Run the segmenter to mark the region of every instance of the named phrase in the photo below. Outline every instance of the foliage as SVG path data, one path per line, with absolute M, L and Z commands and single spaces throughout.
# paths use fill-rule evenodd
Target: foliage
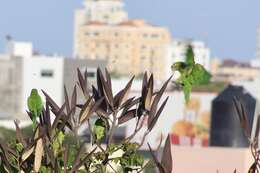
M 260 156 L 259 143 L 259 139 L 260 121 L 260 116 L 258 116 L 256 128 L 255 135 L 251 137 L 251 132 L 248 123 L 248 117 L 245 110 L 246 110 L 244 106 L 238 97 L 234 97 L 233 100 L 234 105 L 238 115 L 238 117 L 240 121 L 241 127 L 243 128 L 245 136 L 246 136 L 250 145 L 251 154 L 252 154 L 254 161 L 248 171 L 248 173 L 258 173 L 260 170 L 260 162 L 259 160 Z M 236 173 L 236 170 L 235 171 Z
M 3 127 L 0 127 L 0 136 L 4 141 L 11 142 L 16 140 L 16 134 L 15 130 Z M 24 136 L 25 137 L 27 138 L 33 135 L 32 130 L 32 126 L 27 126 L 22 128 L 21 129 L 21 130 Z
M 78 69 L 78 85 L 75 85 L 70 97 L 65 86 L 64 90 L 65 100 L 62 106 L 58 106 L 54 101 L 46 92 L 42 91 L 45 96 L 46 103 L 42 110 L 36 123 L 35 128 L 26 130 L 31 130 L 31 135 L 25 135 L 18 122 L 14 121 L 16 128 L 16 138 L 13 142 L 7 143 L 0 138 L 0 173 L 16 173 L 21 172 L 60 173 L 58 172 L 71 173 L 89 173 L 120 172 L 126 173 L 134 171 L 141 172 L 151 162 L 145 163 L 143 155 L 138 152 L 141 146 L 143 146 L 146 137 L 152 130 L 157 122 L 168 99 L 167 97 L 160 106 L 159 104 L 162 96 L 171 78 L 167 80 L 159 91 L 154 90 L 153 74 L 149 78 L 145 72 L 143 80 L 141 96 L 129 98 L 128 96 L 134 77 L 127 83 L 126 87 L 116 94 L 112 94 L 112 87 L 111 78 L 106 69 L 104 76 L 99 68 L 97 71 L 97 86 L 92 86 L 91 92 L 86 79 Z M 167 173 L 172 170 L 172 161 L 170 149 L 170 142 L 168 136 L 163 154 L 162 160 L 159 162 L 155 156 L 155 151 L 149 146 L 155 164 L 161 173 Z M 118 144 L 113 143 L 113 137 L 116 129 L 120 126 L 125 124 L 133 119 L 136 123 L 133 133 Z M 86 143 L 79 138 L 78 133 L 79 128 L 86 123 L 92 136 L 90 147 L 87 147 Z M 143 128 L 147 128 L 140 143 L 133 141 L 134 137 Z M 82 92 L 85 99 L 83 103 L 78 103 L 77 92 L 78 87 Z M 29 109 L 28 115 L 34 123 L 33 109 Z M 51 122 L 51 113 L 55 115 L 55 120 Z M 144 127 L 144 120 L 148 118 L 147 127 Z M 90 118 L 95 118 L 95 122 L 90 121 Z M 100 145 L 103 140 L 106 145 Z
M 15 131 L 14 130 L 3 127 L 0 127 L 0 137 L 4 139 L 6 141 L 10 142 L 15 140 L 15 137 L 14 139 L 15 135 Z

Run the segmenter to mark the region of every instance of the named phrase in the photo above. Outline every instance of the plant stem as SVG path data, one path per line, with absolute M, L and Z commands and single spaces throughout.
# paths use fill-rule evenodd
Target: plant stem
M 139 148 L 143 145 L 146 138 L 149 133 L 148 129 L 144 134 L 142 139 L 138 147 Z
M 131 135 L 124 140 L 124 142 L 128 142 L 131 141 L 142 128 L 144 124 L 144 119 L 142 120 L 140 126 L 138 127 L 140 120 L 139 118 L 138 121 L 136 123 L 135 129 L 132 135 Z

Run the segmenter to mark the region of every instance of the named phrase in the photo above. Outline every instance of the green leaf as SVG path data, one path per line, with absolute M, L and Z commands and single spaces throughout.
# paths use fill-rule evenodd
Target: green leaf
M 109 144 L 108 148 L 108 152 L 110 156 L 111 155 L 117 150 L 118 146 L 114 144 Z
M 22 144 L 23 143 L 17 143 L 15 147 L 16 147 L 16 149 L 19 153 L 22 152 L 22 151 L 24 148 Z
M 52 141 L 52 147 L 54 151 L 54 154 L 57 155 L 60 151 L 62 147 L 63 142 L 65 138 L 65 136 L 63 132 L 61 131 L 59 131 L 56 138 Z
M 51 169 L 44 166 L 41 166 L 40 169 L 40 171 L 38 172 L 43 173 L 51 173 Z
M 98 141 L 99 141 L 105 137 L 106 129 L 106 123 L 103 119 L 99 118 L 100 119 L 97 119 L 95 123 L 94 128 L 95 139 Z

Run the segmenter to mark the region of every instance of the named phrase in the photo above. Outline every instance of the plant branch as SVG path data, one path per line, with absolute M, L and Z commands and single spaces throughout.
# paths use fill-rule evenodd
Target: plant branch
M 141 124 L 138 128 L 139 123 L 139 119 L 136 124 L 135 129 L 133 133 L 134 134 L 132 134 L 124 140 L 124 143 L 130 142 L 142 128 L 144 123 L 143 124 L 144 120 L 142 120 Z
M 145 140 L 147 136 L 150 132 L 148 129 L 144 134 L 142 139 L 139 145 L 138 144 L 138 149 L 143 146 Z

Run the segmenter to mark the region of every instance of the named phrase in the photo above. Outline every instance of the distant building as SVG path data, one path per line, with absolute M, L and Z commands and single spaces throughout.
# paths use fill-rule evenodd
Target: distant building
M 115 24 L 120 23 L 128 20 L 128 15 L 124 8 L 124 4 L 123 0 L 84 0 L 84 8 L 76 10 L 76 21 L 81 21 L 80 23 L 82 24 L 87 23 L 92 21 L 101 22 L 99 23 Z
M 190 44 L 193 48 L 193 49 L 195 57 L 195 62 L 201 64 L 209 71 L 210 69 L 210 50 L 203 41 L 199 41 L 187 39 L 183 39 L 185 40 L 175 40 L 171 42 L 168 46 L 168 51 L 167 58 L 168 56 L 168 61 L 166 69 L 171 69 L 170 68 L 170 66 L 175 62 L 181 61 L 185 61 L 186 57 L 186 54 L 187 48 Z M 171 73 L 171 71 L 169 70 L 170 75 Z
M 250 64 L 242 63 L 232 60 L 224 60 L 224 61 L 220 63 L 217 66 L 216 61 L 214 67 L 215 65 L 214 71 L 212 71 L 213 78 L 211 80 L 224 82 L 230 83 L 240 81 L 251 81 L 257 78 L 259 78 L 260 74 L 260 68 L 252 67 L 251 68 Z
M 257 47 L 256 54 L 256 58 L 259 59 L 260 59 L 260 28 L 258 28 L 257 31 L 257 45 L 256 49 Z
M 73 88 L 76 83 L 77 79 L 77 68 L 83 71 L 86 68 L 88 68 L 88 76 L 90 82 L 94 82 L 96 75 L 96 70 L 98 66 L 103 70 L 106 64 L 106 62 L 102 60 L 84 60 L 68 58 L 65 58 L 61 56 L 51 56 L 39 55 L 27 54 L 27 50 L 25 48 L 25 52 L 21 51 L 18 55 L 25 55 L 23 56 L 16 56 L 17 49 L 22 50 L 19 46 L 26 47 L 26 44 L 19 44 L 19 42 L 14 42 L 15 47 L 12 52 L 8 52 L 8 54 L 0 55 L 0 66 L 1 72 L 0 79 L 0 96 L 1 100 L 0 109 L 0 113 L 4 115 L 8 115 L 18 117 L 23 114 L 24 114 L 27 109 L 27 99 L 30 94 L 31 88 L 36 88 L 40 91 L 41 89 L 45 91 L 60 105 L 63 103 L 64 93 L 64 84 L 67 86 L 69 94 L 71 94 Z
M 260 28 L 257 29 L 256 42 L 257 40 L 256 45 L 256 51 L 255 58 L 251 59 L 250 61 L 250 65 L 253 67 L 260 67 Z
M 28 42 L 18 42 L 11 40 L 7 40 L 6 45 L 6 51 L 5 49 L 6 54 L 9 54 L 13 56 L 14 56 L 31 57 L 33 54 L 33 47 L 32 43 Z
M 80 43 L 80 38 L 79 34 L 81 29 L 86 23 L 95 22 L 109 24 L 114 25 L 112 24 L 117 24 L 128 20 L 128 15 L 126 11 L 124 9 L 124 5 L 123 1 L 119 0 L 84 0 L 84 8 L 78 9 L 75 12 L 74 34 L 74 56 L 77 56 L 79 43 Z
M 212 58 L 210 62 L 210 73 L 212 74 L 216 74 L 218 71 L 219 67 L 220 67 L 222 62 L 221 59 L 217 58 Z
M 167 78 L 165 69 L 167 61 L 166 60 L 166 45 L 170 44 L 171 37 L 169 32 L 166 28 L 152 25 L 147 23 L 143 20 L 129 20 L 120 7 L 117 12 L 121 14 L 117 20 L 111 20 L 115 18 L 109 17 L 107 21 L 101 17 L 89 17 L 86 14 L 94 3 L 98 4 L 103 3 L 122 7 L 122 2 L 118 0 L 108 0 L 106 1 L 86 1 L 86 5 L 84 12 L 81 14 L 76 14 L 75 30 L 74 56 L 83 59 L 96 59 L 107 60 L 109 70 L 121 75 L 140 75 L 144 73 L 144 71 L 152 71 L 157 79 L 165 79 Z M 112 14 L 117 13 L 109 9 L 108 16 L 112 16 Z M 117 11 L 117 7 L 111 8 Z M 86 7 L 89 3 L 91 7 Z

